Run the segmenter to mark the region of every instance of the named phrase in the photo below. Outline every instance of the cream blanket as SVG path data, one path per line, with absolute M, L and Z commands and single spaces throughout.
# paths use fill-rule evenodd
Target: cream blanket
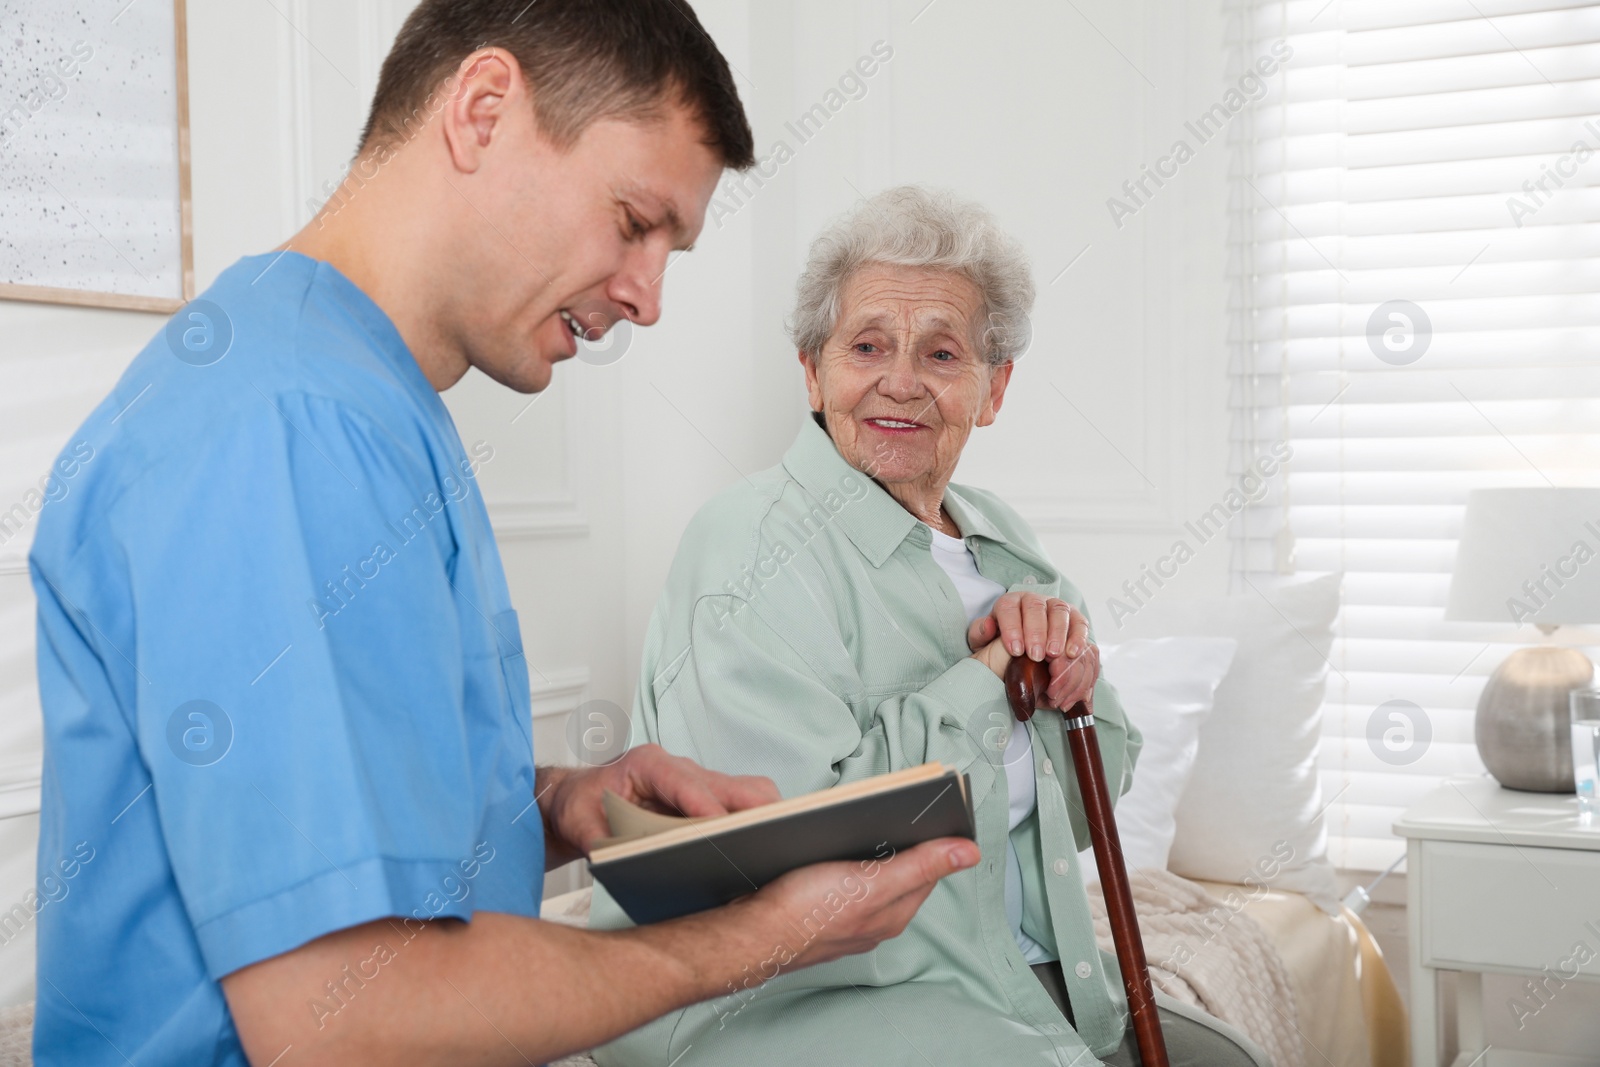
M 1304 1067 L 1304 1053 L 1296 1019 L 1296 998 L 1285 964 L 1264 928 L 1242 910 L 1251 899 L 1249 887 L 1240 886 L 1220 900 L 1196 884 L 1162 869 L 1141 869 L 1129 875 L 1152 981 L 1161 991 L 1235 1027 L 1258 1044 L 1278 1067 Z M 1104 951 L 1114 951 L 1100 885 L 1089 886 L 1098 942 Z

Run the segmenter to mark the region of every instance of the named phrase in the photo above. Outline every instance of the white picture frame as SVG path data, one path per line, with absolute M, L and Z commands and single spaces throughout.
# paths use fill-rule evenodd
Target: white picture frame
M 0 11 L 0 298 L 171 313 L 194 296 L 185 15 L 185 0 L 11 0 Z

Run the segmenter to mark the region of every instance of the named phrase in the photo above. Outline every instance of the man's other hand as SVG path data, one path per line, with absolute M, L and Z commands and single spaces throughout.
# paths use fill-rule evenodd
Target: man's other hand
M 552 868 L 587 854 L 593 842 L 611 834 L 601 802 L 606 789 L 641 807 L 671 815 L 691 817 L 716 816 L 777 801 L 781 797 L 774 782 L 762 776 L 729 776 L 706 769 L 688 759 L 671 755 L 658 745 L 648 744 L 631 749 L 619 759 L 603 767 L 588 768 L 540 767 L 536 793 L 546 827 L 546 868 Z

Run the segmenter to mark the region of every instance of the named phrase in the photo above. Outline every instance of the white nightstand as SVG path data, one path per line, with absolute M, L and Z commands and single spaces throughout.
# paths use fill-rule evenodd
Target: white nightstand
M 1600 825 L 1580 826 L 1576 796 L 1507 790 L 1488 777 L 1453 778 L 1406 811 L 1393 829 L 1408 840 L 1408 918 L 1410 935 L 1411 1043 L 1413 1067 L 1440 1067 L 1438 970 L 1459 971 L 1456 1004 L 1460 1052 L 1453 1067 L 1579 1067 L 1600 1062 L 1600 1049 L 1578 1058 L 1495 1049 L 1480 1059 L 1484 1049 L 1481 973 L 1499 972 L 1545 979 L 1551 992 L 1560 988 L 1547 974 L 1566 980 L 1576 971 L 1578 980 L 1600 981 Z

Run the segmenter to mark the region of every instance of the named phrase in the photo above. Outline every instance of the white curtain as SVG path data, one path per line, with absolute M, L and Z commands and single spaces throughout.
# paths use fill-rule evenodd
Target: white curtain
M 1483 771 L 1473 741 L 1474 706 L 1486 677 L 1507 652 L 1538 639 L 1532 627 L 1446 623 L 1443 614 L 1467 491 L 1480 486 L 1600 485 L 1600 5 L 1549 0 L 1242 0 L 1232 6 L 1238 69 L 1286 48 L 1293 54 L 1259 101 L 1232 124 L 1231 238 L 1234 449 L 1237 470 L 1282 440 L 1294 450 L 1285 475 L 1234 524 L 1233 571 L 1237 587 L 1335 571 L 1345 572 L 1345 605 L 1332 654 L 1319 759 L 1334 863 L 1356 869 L 1384 868 L 1403 851 L 1389 828 L 1395 816 L 1445 775 Z M 1428 740 L 1397 757 L 1378 751 L 1408 728 L 1378 708 L 1397 699 L 1420 707 Z

